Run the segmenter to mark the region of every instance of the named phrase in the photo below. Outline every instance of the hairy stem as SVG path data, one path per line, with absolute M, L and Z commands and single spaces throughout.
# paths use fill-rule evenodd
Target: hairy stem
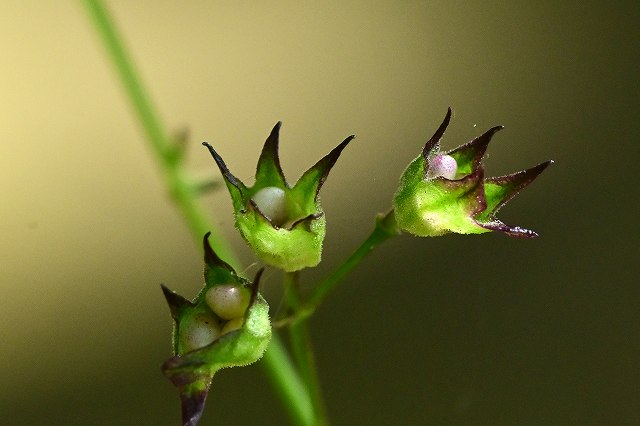
M 82 0 L 89 14 L 96 31 L 99 35 L 115 68 L 143 131 L 164 175 L 165 181 L 176 205 L 181 212 L 191 232 L 199 245 L 204 234 L 208 231 L 212 232 L 211 243 L 219 256 L 236 268 L 239 264 L 230 247 L 203 209 L 196 201 L 198 193 L 187 177 L 182 166 L 180 151 L 181 147 L 170 138 L 166 130 L 162 125 L 158 115 L 126 49 L 111 17 L 101 0 Z M 314 425 L 314 417 L 309 395 L 283 349 L 276 335 L 274 335 L 261 363 L 293 421 L 298 425 Z

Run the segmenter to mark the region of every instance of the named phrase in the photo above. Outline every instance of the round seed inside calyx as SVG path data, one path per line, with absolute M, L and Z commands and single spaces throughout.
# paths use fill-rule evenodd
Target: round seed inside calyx
M 264 215 L 276 226 L 280 226 L 286 222 L 288 218 L 287 200 L 285 191 L 277 187 L 271 186 L 260 189 L 253 195 L 252 199 Z
M 205 297 L 206 303 L 215 314 L 221 318 L 227 320 L 231 320 L 236 318 L 243 317 L 249 305 L 250 297 L 249 290 L 240 285 L 232 284 L 223 284 L 212 287 L 206 292 Z
M 439 154 L 434 157 L 430 162 L 429 177 L 433 178 L 441 176 L 447 179 L 451 180 L 456 177 L 457 169 L 457 164 L 456 160 L 452 156 L 444 154 Z
M 181 322 L 179 332 L 182 352 L 187 352 L 198 349 L 208 345 L 218 338 L 221 334 L 221 327 L 217 319 L 210 315 L 200 314 Z

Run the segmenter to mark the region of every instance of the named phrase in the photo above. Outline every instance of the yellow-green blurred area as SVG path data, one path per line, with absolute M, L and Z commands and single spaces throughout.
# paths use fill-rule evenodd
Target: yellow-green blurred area
M 506 223 L 532 228 L 542 235 L 536 240 L 518 240 L 495 234 L 418 239 L 402 235 L 373 252 L 327 301 L 311 321 L 318 366 L 334 425 L 501 424 L 638 424 L 640 420 L 640 304 L 637 160 L 639 153 L 639 2 L 471 1 L 190 2 L 117 0 L 108 3 L 166 125 L 172 131 L 189 130 L 188 167 L 197 177 L 220 177 L 202 141 L 211 142 L 237 176 L 250 184 L 261 146 L 275 122 L 282 119 L 281 160 L 290 182 L 348 135 L 358 135 L 334 167 L 321 193 L 328 224 L 324 260 L 316 270 L 302 272 L 306 285 L 331 273 L 371 230 L 374 214 L 388 210 L 399 176 L 440 123 L 449 105 L 455 110 L 443 147 L 452 148 L 499 124 L 507 126 L 489 146 L 487 173 L 500 176 L 552 158 L 556 163 L 498 215 Z M 0 2 L 0 298 L 0 425 L 178 425 L 178 393 L 159 370 L 170 353 L 171 320 L 159 283 L 190 297 L 201 288 L 202 252 L 169 198 L 162 176 L 105 51 L 80 2 L 6 1 Z M 288 421 L 259 365 L 219 372 L 214 381 L 202 425 L 281 425 Z M 224 188 L 201 199 L 238 252 L 249 276 L 256 272 L 255 260 L 234 231 L 229 196 Z M 279 304 L 280 274 L 268 268 L 263 284 L 274 312 Z

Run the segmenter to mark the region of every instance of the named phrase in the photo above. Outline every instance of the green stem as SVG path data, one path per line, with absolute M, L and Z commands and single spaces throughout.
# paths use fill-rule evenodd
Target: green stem
M 116 29 L 115 25 L 103 3 L 99 0 L 82 0 L 117 72 L 153 152 L 159 163 L 164 174 L 165 181 L 175 202 L 185 219 L 196 241 L 200 244 L 203 235 L 208 231 L 212 232 L 211 243 L 218 254 L 230 264 L 237 267 L 239 263 L 234 255 L 232 250 L 212 221 L 196 201 L 197 192 L 183 171 L 179 145 L 169 138 L 149 97 Z M 276 335 L 274 335 L 261 363 L 289 414 L 296 424 L 307 425 L 314 425 L 314 417 L 309 395 L 285 353 Z
M 207 231 L 212 231 L 211 242 L 218 255 L 234 266 L 239 266 L 232 250 L 213 223 L 195 202 L 196 192 L 184 171 L 180 159 L 180 152 L 181 146 L 169 138 L 147 93 L 110 15 L 108 11 L 100 0 L 83 0 L 96 29 L 99 34 L 119 77 L 153 153 L 160 164 L 166 184 L 177 206 L 185 218 L 195 239 L 199 242 Z
M 328 295 L 345 276 L 354 268 L 375 248 L 393 236 L 398 235 L 398 230 L 393 210 L 385 215 L 381 215 L 377 218 L 375 228 L 369 236 L 353 253 L 344 263 L 329 276 L 317 285 L 313 290 L 309 298 L 304 305 L 300 308 L 301 315 L 300 319 L 307 317 L 323 302 Z
M 307 321 L 302 320 L 291 324 L 288 328 L 292 353 L 302 379 L 310 395 L 316 421 L 315 425 L 319 426 L 328 424 L 325 403 L 315 361 L 314 352 Z M 285 298 L 289 309 L 293 312 L 297 312 L 300 306 L 300 299 L 298 283 L 299 272 L 294 272 L 285 274 Z
M 265 372 L 281 400 L 285 401 L 292 421 L 297 425 L 308 426 L 312 426 L 316 424 L 314 414 L 313 407 L 306 388 L 297 373 L 294 369 L 291 361 L 282 345 L 281 340 L 274 334 L 262 362 L 263 364 L 267 363 L 267 354 L 269 358 L 268 364 L 278 365 L 278 368 L 269 367 L 265 368 Z

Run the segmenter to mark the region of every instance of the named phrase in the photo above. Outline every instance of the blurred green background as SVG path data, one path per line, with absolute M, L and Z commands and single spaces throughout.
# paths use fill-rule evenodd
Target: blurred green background
M 557 162 L 499 214 L 505 222 L 535 229 L 542 237 L 528 242 L 499 235 L 451 236 L 434 239 L 396 238 L 372 254 L 322 307 L 311 323 L 330 414 L 335 425 L 444 424 L 634 424 L 640 423 L 640 308 L 636 156 L 640 155 L 638 2 L 421 1 L 239 2 L 117 1 L 108 2 L 168 127 L 190 131 L 189 168 L 198 175 L 220 177 L 201 141 L 211 141 L 237 176 L 250 182 L 262 143 L 275 122 L 282 119 L 281 154 L 284 171 L 291 181 L 349 134 L 358 134 L 332 171 L 321 196 L 329 224 L 323 264 L 302 276 L 308 284 L 332 271 L 370 231 L 374 214 L 388 209 L 400 173 L 438 126 L 448 106 L 456 111 L 443 147 L 453 148 L 497 124 L 506 125 L 489 147 L 488 174 L 497 175 L 523 169 L 550 158 Z M 0 424 L 7 425 L 178 425 L 178 394 L 158 368 L 170 353 L 170 317 L 158 285 L 163 283 L 185 295 L 194 295 L 201 286 L 201 252 L 168 197 L 159 172 L 103 48 L 79 2 L 3 1 L 0 5 L 0 174 L 1 202 Z M 258 366 L 223 371 L 216 376 L 202 425 L 287 424 L 287 420 Z M 254 259 L 234 232 L 228 194 L 221 190 L 203 199 L 253 275 Z M 264 285 L 275 310 L 280 275 L 269 269 Z

